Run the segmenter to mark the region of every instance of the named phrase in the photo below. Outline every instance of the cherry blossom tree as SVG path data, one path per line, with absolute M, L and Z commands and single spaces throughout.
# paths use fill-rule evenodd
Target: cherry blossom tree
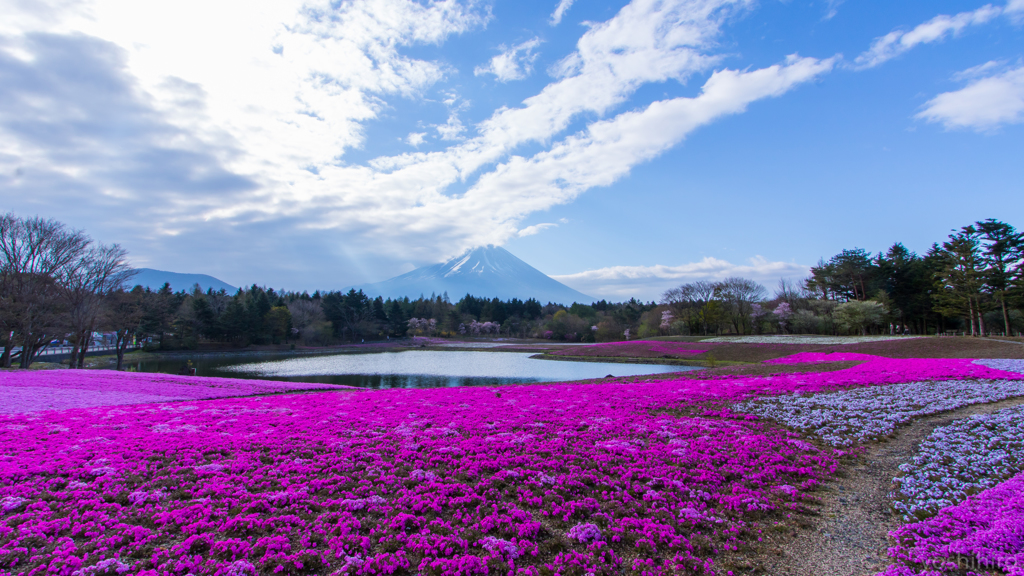
M 785 333 L 785 329 L 789 318 L 793 313 L 789 303 L 787 302 L 783 302 L 777 306 L 773 313 L 778 319 L 781 333 Z

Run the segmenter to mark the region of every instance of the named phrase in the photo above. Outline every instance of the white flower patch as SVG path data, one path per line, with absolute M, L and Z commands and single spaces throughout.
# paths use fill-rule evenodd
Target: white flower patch
M 92 566 L 81 568 L 72 572 L 72 576 L 88 576 L 104 574 L 123 574 L 130 571 L 132 565 L 121 562 L 119 559 L 113 558 L 102 560 Z
M 933 515 L 943 508 L 962 502 L 968 496 L 992 487 L 1019 473 L 1024 467 L 1024 405 L 1005 409 L 989 415 L 977 415 L 959 420 L 950 425 L 938 428 L 920 445 L 918 453 L 911 462 L 900 466 L 902 475 L 894 479 L 895 489 L 892 494 L 895 509 L 902 513 L 905 520 L 923 519 Z
M 140 506 L 144 505 L 147 502 L 152 501 L 156 502 L 166 497 L 166 493 L 161 490 L 150 492 L 140 490 L 131 493 L 128 495 L 128 499 L 133 505 Z
M 437 479 L 437 474 L 433 472 L 421 470 L 422 469 L 416 469 L 411 471 L 410 478 L 417 481 L 432 481 Z
M 920 416 L 947 411 L 974 404 L 989 403 L 1024 394 L 1024 381 L 969 381 L 952 380 L 932 382 L 914 382 L 807 395 L 790 395 L 770 397 L 737 404 L 736 410 L 769 418 L 801 431 L 814 434 L 830 445 L 841 447 L 880 438 L 890 434 L 900 425 Z
M 364 498 L 352 499 L 345 499 L 339 502 L 340 506 L 350 511 L 357 511 L 384 504 L 386 500 L 380 496 L 375 495 Z
M 518 546 L 509 541 L 491 536 L 487 536 L 479 542 L 482 547 L 489 552 L 501 554 L 507 556 L 513 560 L 521 556 L 521 552 Z
M 557 481 L 554 477 L 549 475 L 545 473 L 539 473 L 535 478 L 536 481 L 545 484 L 552 485 Z
M 27 499 L 15 496 L 8 496 L 0 499 L 0 511 L 7 513 L 8 512 L 13 512 L 25 505 L 28 501 Z
M 160 423 L 162 424 L 157 424 L 151 427 L 152 432 L 157 433 L 194 433 L 200 431 L 201 427 L 192 424 L 170 425 L 172 424 Z
M 227 467 L 223 465 L 215 463 L 211 463 L 209 464 L 201 465 L 194 468 L 198 473 L 203 474 L 211 474 L 222 471 Z
M 699 524 L 720 524 L 726 521 L 725 520 L 709 513 L 709 511 L 699 511 L 691 507 L 686 507 L 679 510 L 679 518 L 682 520 L 691 522 L 696 525 Z

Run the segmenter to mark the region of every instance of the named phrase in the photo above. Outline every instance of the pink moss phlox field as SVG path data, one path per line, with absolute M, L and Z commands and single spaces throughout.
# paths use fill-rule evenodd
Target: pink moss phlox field
M 854 353 L 799 353 L 784 357 L 765 361 L 766 364 L 795 364 L 833 362 L 861 361 L 861 364 L 836 372 L 844 374 L 844 378 L 861 380 L 865 382 L 878 384 L 915 381 L 963 379 L 1019 379 L 1021 374 L 992 368 L 976 363 L 973 359 L 917 358 L 906 358 L 900 359 Z
M 885 576 L 931 576 L 954 575 L 981 576 L 998 572 L 1010 576 L 1024 576 L 1024 473 L 995 487 L 972 496 L 960 504 L 942 509 L 936 516 L 924 521 L 903 526 L 889 534 L 899 543 L 888 552 L 897 562 L 881 574 Z
M 21 574 L 88 574 L 103 561 L 108 573 L 129 565 L 131 574 L 163 575 L 288 574 L 596 574 L 716 574 L 716 556 L 756 541 L 764 515 L 794 513 L 806 492 L 837 469 L 833 452 L 799 440 L 799 436 L 739 415 L 674 412 L 699 400 L 739 398 L 758 392 L 792 391 L 791 382 L 687 381 L 635 384 L 621 383 L 379 391 L 371 393 L 290 395 L 85 409 L 0 416 L 0 571 Z
M 166 374 L 122 372 L 106 370 L 42 370 L 36 371 L 17 370 L 13 371 L 0 371 L 0 412 L 9 414 L 49 410 L 148 403 L 175 400 L 192 400 L 319 389 L 351 389 L 350 387 L 321 384 L 233 379 L 227 378 L 179 376 Z
M 838 455 L 755 417 L 731 412 L 726 405 L 762 394 L 810 393 L 918 378 L 916 370 L 854 371 L 635 383 L 632 379 L 600 384 L 567 384 L 270 396 L 0 415 L 0 573 L 70 576 L 119 572 L 148 575 L 363 574 L 504 575 L 721 574 L 718 557 L 758 540 L 762 518 L 796 513 L 806 492 L 835 471 Z M 1003 379 L 1024 377 L 994 370 Z

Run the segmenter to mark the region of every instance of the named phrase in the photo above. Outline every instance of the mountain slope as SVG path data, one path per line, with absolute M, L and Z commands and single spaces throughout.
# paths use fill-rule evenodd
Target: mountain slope
M 596 300 L 569 287 L 547 276 L 500 247 L 487 246 L 473 249 L 446 262 L 420 268 L 388 280 L 359 287 L 369 295 L 395 298 L 448 293 L 451 300 L 457 300 L 466 294 L 481 297 L 506 299 L 515 298 L 524 299 L 535 298 L 542 303 L 554 302 L 567 305 L 574 302 L 590 303 Z
M 236 292 L 237 288 L 209 275 L 180 273 L 171 272 L 145 268 L 136 269 L 137 275 L 127 283 L 132 287 L 139 285 L 158 291 L 165 283 L 169 283 L 173 291 L 190 290 L 194 284 L 199 284 L 204 292 L 212 287 L 215 292 L 223 289 L 232 294 Z

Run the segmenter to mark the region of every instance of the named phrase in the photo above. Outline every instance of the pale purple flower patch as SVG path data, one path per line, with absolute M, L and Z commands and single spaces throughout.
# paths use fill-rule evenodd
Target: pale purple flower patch
M 581 523 L 570 528 L 567 534 L 568 537 L 583 543 L 587 543 L 599 540 L 602 538 L 601 530 L 595 525 L 590 523 Z
M 890 435 L 899 426 L 923 415 L 933 414 L 975 404 L 994 402 L 1024 394 L 1024 381 L 1020 380 L 948 380 L 933 382 L 914 382 L 852 389 L 826 393 L 803 395 L 794 394 L 768 397 L 739 404 L 735 410 L 770 418 L 806 433 L 813 434 L 832 446 L 844 447 Z
M 351 389 L 350 387 L 321 384 L 248 380 L 208 377 L 192 377 L 153 373 L 139 373 L 104 370 L 43 370 L 33 371 L 20 370 L 16 371 L 0 371 L 0 415 L 77 408 L 108 406 L 266 394 L 306 390 Z M 63 424 L 57 424 L 52 433 L 65 432 Z
M 1024 469 L 1024 405 L 1005 409 L 989 415 L 977 415 L 959 420 L 950 425 L 937 428 L 921 444 L 912 462 L 899 466 L 903 474 L 895 479 L 894 507 L 903 514 L 906 520 L 922 519 L 935 514 L 938 510 L 963 501 L 967 496 L 995 486 Z
M 27 499 L 15 496 L 8 496 L 0 499 L 0 509 L 4 512 L 11 512 L 17 510 L 25 505 L 28 501 Z
M 984 366 L 993 369 L 1020 373 L 1024 373 L 1024 360 L 1020 359 L 981 359 L 973 361 L 975 364 Z
M 72 576 L 95 576 L 111 574 L 124 574 L 130 571 L 131 566 L 117 559 L 103 559 L 91 566 L 79 569 L 72 572 Z
M 491 536 L 487 536 L 481 540 L 480 544 L 485 550 L 502 555 L 514 560 L 521 555 L 519 548 L 512 542 Z

